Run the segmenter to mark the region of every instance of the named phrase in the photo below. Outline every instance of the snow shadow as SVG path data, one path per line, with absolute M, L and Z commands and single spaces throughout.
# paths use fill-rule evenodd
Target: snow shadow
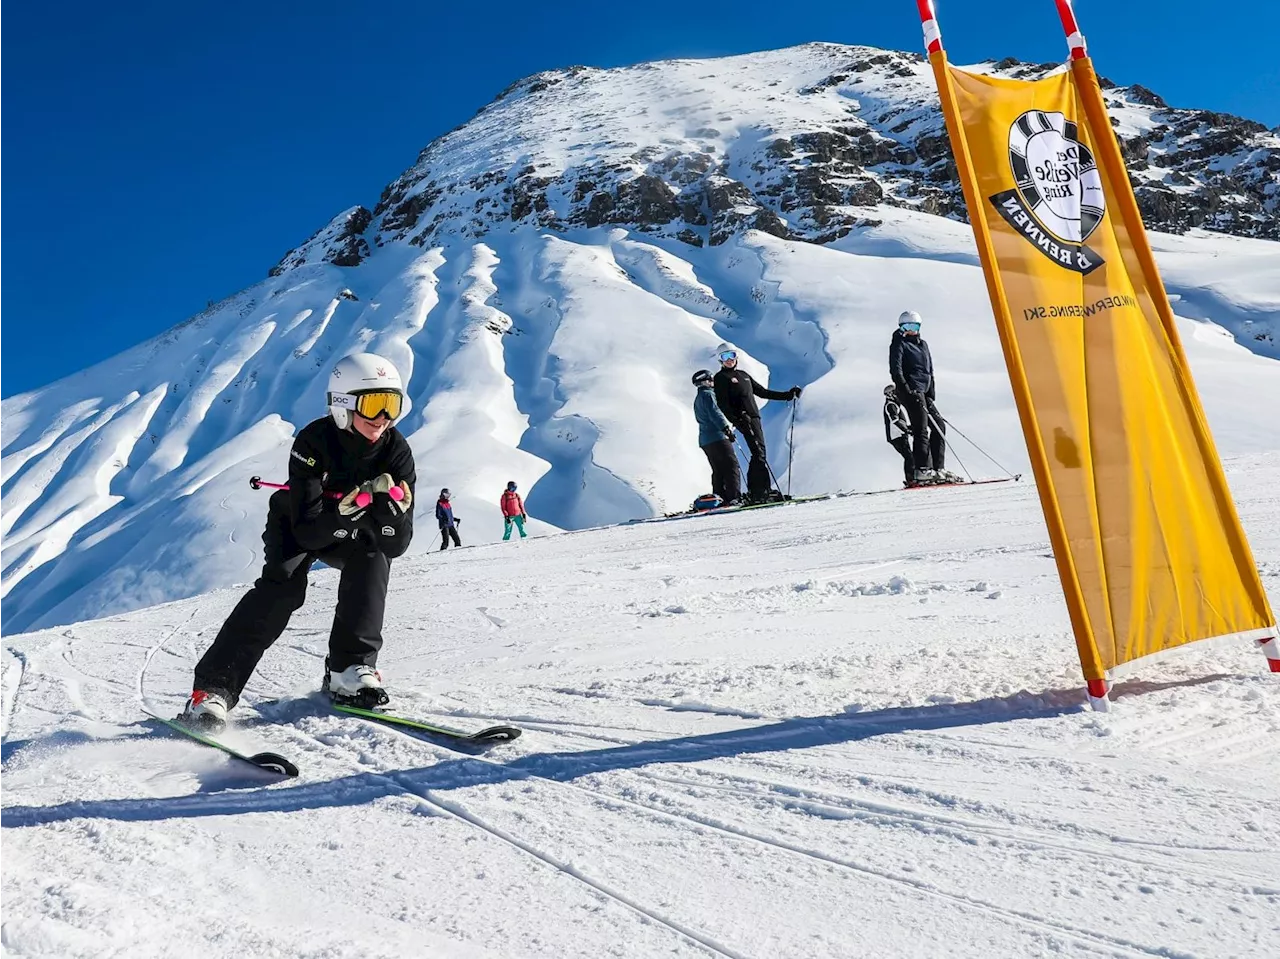
M 408 793 L 432 802 L 432 794 L 461 788 L 540 779 L 565 782 L 596 773 L 637 768 L 657 763 L 689 763 L 754 754 L 839 745 L 891 734 L 1059 717 L 1083 709 L 1079 688 L 985 699 L 968 703 L 882 709 L 855 714 L 795 718 L 748 728 L 585 751 L 530 754 L 506 764 L 463 757 L 417 769 L 367 772 L 322 782 L 266 789 L 200 793 L 180 797 L 79 801 L 48 806 L 11 806 L 4 809 L 0 827 L 19 828 L 85 818 L 136 822 L 362 805 L 383 797 Z M 1149 683 L 1134 692 L 1150 691 Z

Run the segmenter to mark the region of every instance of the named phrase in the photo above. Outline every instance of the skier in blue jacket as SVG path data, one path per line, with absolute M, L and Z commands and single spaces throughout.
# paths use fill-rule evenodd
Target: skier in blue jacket
M 444 488 L 440 492 L 435 511 L 442 537 L 440 550 L 447 550 L 451 538 L 455 546 L 462 546 L 457 528 L 460 520 L 454 516 L 450 500 L 450 489 Z
M 720 409 L 715 397 L 713 374 L 707 370 L 699 370 L 691 379 L 698 391 L 694 403 L 694 414 L 699 427 L 699 443 L 710 464 L 712 471 L 712 491 L 721 498 L 722 505 L 737 505 L 741 497 L 741 472 L 735 448 L 733 427 Z

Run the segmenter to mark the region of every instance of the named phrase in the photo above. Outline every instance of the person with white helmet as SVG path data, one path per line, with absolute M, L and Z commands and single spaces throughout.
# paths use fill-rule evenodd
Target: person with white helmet
M 713 378 L 715 398 L 720 409 L 732 425 L 741 433 L 750 453 L 747 475 L 748 502 L 762 502 L 782 498 L 781 493 L 772 489 L 764 432 L 756 399 L 795 400 L 801 395 L 803 389 L 797 385 L 786 391 L 777 391 L 761 386 L 744 370 L 738 367 L 738 350 L 723 342 L 714 354 L 722 366 Z
M 919 312 L 908 310 L 900 315 L 897 328 L 893 334 L 889 352 L 889 365 L 897 399 L 906 412 L 911 424 L 914 470 L 912 478 L 914 483 L 928 483 L 953 481 L 960 478 L 945 470 L 945 427 L 943 418 L 935 405 L 936 384 L 931 354 L 927 343 L 920 334 L 922 320 Z
M 238 603 L 195 668 L 193 691 L 181 718 L 190 725 L 212 731 L 221 728 L 263 654 L 284 631 L 293 613 L 304 604 L 309 570 L 316 560 L 341 570 L 335 615 L 329 638 L 323 688 L 336 701 L 370 708 L 390 702 L 377 670 L 391 561 L 406 551 L 413 536 L 413 506 L 416 471 L 410 446 L 393 424 L 408 411 L 402 377 L 390 361 L 372 353 L 357 353 L 340 359 L 331 372 L 327 392 L 328 414 L 299 430 L 289 454 L 289 485 L 271 496 L 264 535 L 264 565 L 260 577 Z

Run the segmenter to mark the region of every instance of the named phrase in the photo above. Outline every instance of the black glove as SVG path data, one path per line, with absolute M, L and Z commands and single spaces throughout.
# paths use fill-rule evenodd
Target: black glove
M 455 526 L 460 526 L 461 518 L 456 516 L 454 518 L 454 522 Z
M 364 516 L 374 499 L 374 485 L 376 481 L 367 481 L 360 484 L 345 494 L 339 502 L 337 507 L 339 515 L 352 522 L 356 522 Z
M 369 484 L 373 493 L 377 494 L 377 499 L 383 510 L 391 516 L 393 522 L 397 522 L 410 512 L 413 500 L 412 491 L 406 482 L 401 481 L 397 484 L 387 472 L 372 480 Z
M 802 388 L 799 386 L 793 386 L 789 392 L 791 400 L 797 399 L 801 396 L 802 392 Z
M 735 438 L 735 434 L 733 428 L 729 426 L 726 426 L 724 432 L 725 435 L 728 440 L 733 441 Z

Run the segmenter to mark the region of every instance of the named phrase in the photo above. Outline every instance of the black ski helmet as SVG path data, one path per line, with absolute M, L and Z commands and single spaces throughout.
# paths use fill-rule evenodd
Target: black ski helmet
M 709 371 L 705 369 L 701 369 L 694 373 L 691 379 L 692 384 L 696 386 L 702 380 L 713 380 L 713 374 Z
M 508 491 L 516 491 L 518 485 L 513 481 L 509 481 L 506 487 Z
M 450 491 L 447 487 L 440 490 L 440 499 L 446 499 L 450 498 Z

